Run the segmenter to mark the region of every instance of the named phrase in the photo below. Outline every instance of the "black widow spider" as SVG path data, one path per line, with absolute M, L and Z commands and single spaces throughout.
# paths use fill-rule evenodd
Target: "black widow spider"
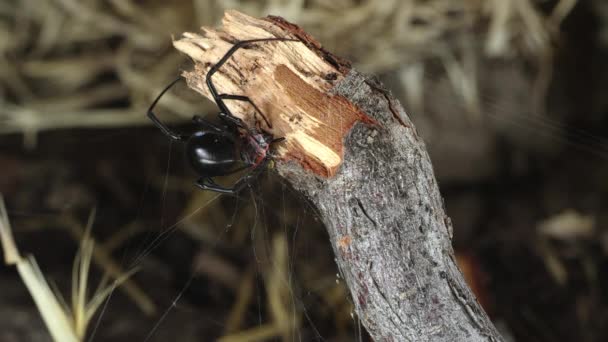
M 206 75 L 206 84 L 212 96 L 220 111 L 218 115 L 225 125 L 218 125 L 196 115 L 191 120 L 202 128 L 189 136 L 175 133 L 158 119 L 153 112 L 154 107 L 167 90 L 176 84 L 181 78 L 176 79 L 165 88 L 161 92 L 153 102 L 147 112 L 148 117 L 161 132 L 173 140 L 182 142 L 186 141 L 186 155 L 191 165 L 200 177 L 196 183 L 201 189 L 230 194 L 235 194 L 241 191 L 247 184 L 261 173 L 270 160 L 269 150 L 271 145 L 285 139 L 281 138 L 274 139 L 270 134 L 248 128 L 241 119 L 233 115 L 223 100 L 233 100 L 249 102 L 253 107 L 256 114 L 260 114 L 270 128 L 270 124 L 260 110 L 247 96 L 218 93 L 211 78 L 228 59 L 239 49 L 253 43 L 273 41 L 298 41 L 290 38 L 265 38 L 236 42 L 216 64 L 212 66 Z M 229 175 L 248 168 L 249 172 L 239 179 L 231 189 L 219 185 L 214 181 L 213 177 Z

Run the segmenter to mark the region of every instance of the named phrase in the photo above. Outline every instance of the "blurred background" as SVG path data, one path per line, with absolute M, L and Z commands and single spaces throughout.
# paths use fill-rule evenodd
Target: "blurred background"
M 193 185 L 196 178 L 185 163 L 182 146 L 168 141 L 145 117 L 147 107 L 163 87 L 192 64 L 172 48 L 172 39 L 185 31 L 196 32 L 200 26 L 218 26 L 225 9 L 237 9 L 253 16 L 279 15 L 303 27 L 333 53 L 352 60 L 356 69 L 378 75 L 405 107 L 426 142 L 454 229 L 454 244 L 461 267 L 482 304 L 508 341 L 608 341 L 608 193 L 608 2 L 601 0 L 224 0 L 0 0 L 0 188 L 20 251 L 34 256 L 50 284 L 69 299 L 73 262 L 91 210 L 96 209 L 91 232 L 95 241 L 89 285 L 93 290 L 106 274 L 112 279 L 136 267 L 138 271 L 110 295 L 88 326 L 88 336 L 97 341 L 369 341 L 353 310 L 348 293 L 337 272 L 327 234 L 309 205 L 271 171 L 236 198 L 200 191 Z M 13 266 L 0 266 L 0 341 L 50 341 L 49 334 L 25 286 Z M 214 115 L 216 107 L 182 85 L 163 97 L 157 113 L 166 122 L 188 132 L 192 114 Z

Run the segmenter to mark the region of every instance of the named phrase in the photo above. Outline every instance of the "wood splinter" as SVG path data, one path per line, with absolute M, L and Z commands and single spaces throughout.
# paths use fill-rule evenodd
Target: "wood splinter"
M 349 288 L 356 312 L 375 341 L 498 341 L 502 339 L 466 284 L 456 264 L 451 244 L 451 223 L 445 213 L 430 161 L 423 143 L 400 104 L 377 81 L 357 72 L 345 61 L 322 49 L 320 44 L 298 27 L 278 17 L 254 18 L 235 11 L 227 11 L 221 29 L 202 28 L 201 34 L 185 33 L 173 45 L 194 60 L 194 69 L 183 73 L 189 87 L 210 98 L 204 78 L 210 67 L 219 60 L 236 41 L 271 37 L 296 38 L 300 42 L 286 41 L 254 44 L 235 53 L 212 79 L 220 93 L 248 96 L 264 114 L 270 125 L 255 115 L 252 105 L 241 101 L 226 101 L 230 111 L 249 125 L 287 139 L 276 148 L 276 171 L 315 205 L 329 233 L 339 269 Z

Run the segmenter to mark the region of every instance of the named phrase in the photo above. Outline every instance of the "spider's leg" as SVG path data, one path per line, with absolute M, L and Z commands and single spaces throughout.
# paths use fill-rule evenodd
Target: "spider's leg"
M 223 132 L 227 130 L 224 128 L 210 121 L 209 121 L 198 115 L 194 115 L 192 119 L 193 122 L 201 126 L 212 129 L 219 132 Z
M 260 115 L 263 119 L 268 127 L 271 128 L 273 127 L 267 118 L 263 113 L 255 104 L 249 97 L 240 95 L 223 94 L 219 94 L 218 97 L 223 100 L 235 100 L 242 101 L 250 103 L 253 107 L 256 113 Z
M 276 138 L 272 140 L 271 140 L 269 144 L 272 144 L 270 145 L 277 143 L 287 140 L 286 139 L 285 137 L 278 137 L 280 138 Z
M 300 41 L 296 39 L 286 38 L 263 38 L 261 39 L 256 39 L 241 41 L 233 45 L 221 59 L 214 65 L 210 69 L 206 76 L 206 82 L 210 92 L 214 100 L 218 106 L 221 112 L 226 115 L 234 117 L 221 98 L 220 98 L 216 88 L 212 81 L 212 77 L 238 49 L 253 43 L 271 41 Z
M 179 81 L 181 80 L 181 76 L 164 88 L 161 92 L 152 103 L 147 112 L 147 115 L 152 122 L 153 122 L 156 127 L 160 129 L 162 133 L 174 140 L 180 141 L 185 139 L 185 137 L 174 132 L 157 118 L 153 111 L 154 108 L 162 96 L 172 87 Z
M 249 130 L 241 119 L 231 114 L 223 113 L 225 112 L 221 112 L 217 114 L 220 118 L 220 119 L 226 122 L 249 131 Z
M 200 178 L 196 183 L 197 186 L 203 190 L 207 190 L 220 193 L 227 194 L 235 194 L 235 189 L 233 188 L 226 188 L 221 186 L 216 183 L 210 178 L 206 177 L 208 178 Z
M 208 190 L 220 193 L 227 194 L 236 194 L 243 190 L 253 180 L 259 176 L 266 166 L 270 160 L 269 158 L 265 158 L 260 164 L 256 166 L 249 172 L 238 180 L 234 186 L 235 187 L 229 188 L 223 187 L 214 182 L 212 178 L 208 177 L 204 177 L 199 179 L 196 183 L 197 186 L 204 190 Z M 241 170 L 239 169 L 233 171 L 236 172 Z

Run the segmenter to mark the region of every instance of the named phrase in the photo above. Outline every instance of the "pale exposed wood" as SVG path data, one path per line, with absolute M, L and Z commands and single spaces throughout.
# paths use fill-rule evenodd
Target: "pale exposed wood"
M 246 95 L 257 105 L 272 124 L 270 129 L 261 117 L 255 118 L 255 124 L 270 132 L 276 137 L 285 137 L 286 141 L 278 147 L 277 152 L 283 160 L 295 160 L 320 175 L 326 176 L 333 175 L 341 163 L 343 155 L 342 138 L 355 122 L 368 120 L 366 116 L 343 97 L 329 94 L 329 90 L 344 77 L 335 67 L 301 42 L 260 42 L 248 49 L 240 49 L 213 78 L 220 93 Z M 224 18 L 222 32 L 203 28 L 201 34 L 186 33 L 174 43 L 175 47 L 192 58 L 195 63 L 194 70 L 184 73 L 190 87 L 209 97 L 205 79 L 208 69 L 223 56 L 235 40 L 243 40 L 274 37 L 295 38 L 294 34 L 284 30 L 270 21 L 252 18 L 235 11 L 229 11 Z M 248 104 L 238 101 L 230 101 L 229 108 L 235 115 L 247 120 L 250 125 L 254 124 L 253 108 Z
M 455 262 L 451 242 L 451 223 L 445 211 L 425 146 L 400 104 L 375 80 L 350 69 L 347 63 L 321 49 L 320 45 L 298 27 L 278 18 L 255 19 L 233 11 L 226 13 L 221 30 L 203 29 L 202 35 L 187 33 L 174 43 L 177 48 L 192 57 L 195 63 L 194 71 L 184 73 L 190 87 L 208 96 L 204 80 L 206 72 L 230 47 L 235 40 L 269 37 L 296 37 L 304 42 L 266 43 L 238 53 L 213 80 L 222 92 L 249 96 L 269 118 L 273 128 L 265 127 L 262 121 L 253 117 L 251 108 L 240 103 L 232 103 L 230 109 L 247 122 L 287 139 L 279 149 L 276 170 L 315 206 L 328 231 L 341 274 L 348 286 L 356 312 L 371 336 L 378 341 L 501 341 L 500 336 L 466 284 Z

